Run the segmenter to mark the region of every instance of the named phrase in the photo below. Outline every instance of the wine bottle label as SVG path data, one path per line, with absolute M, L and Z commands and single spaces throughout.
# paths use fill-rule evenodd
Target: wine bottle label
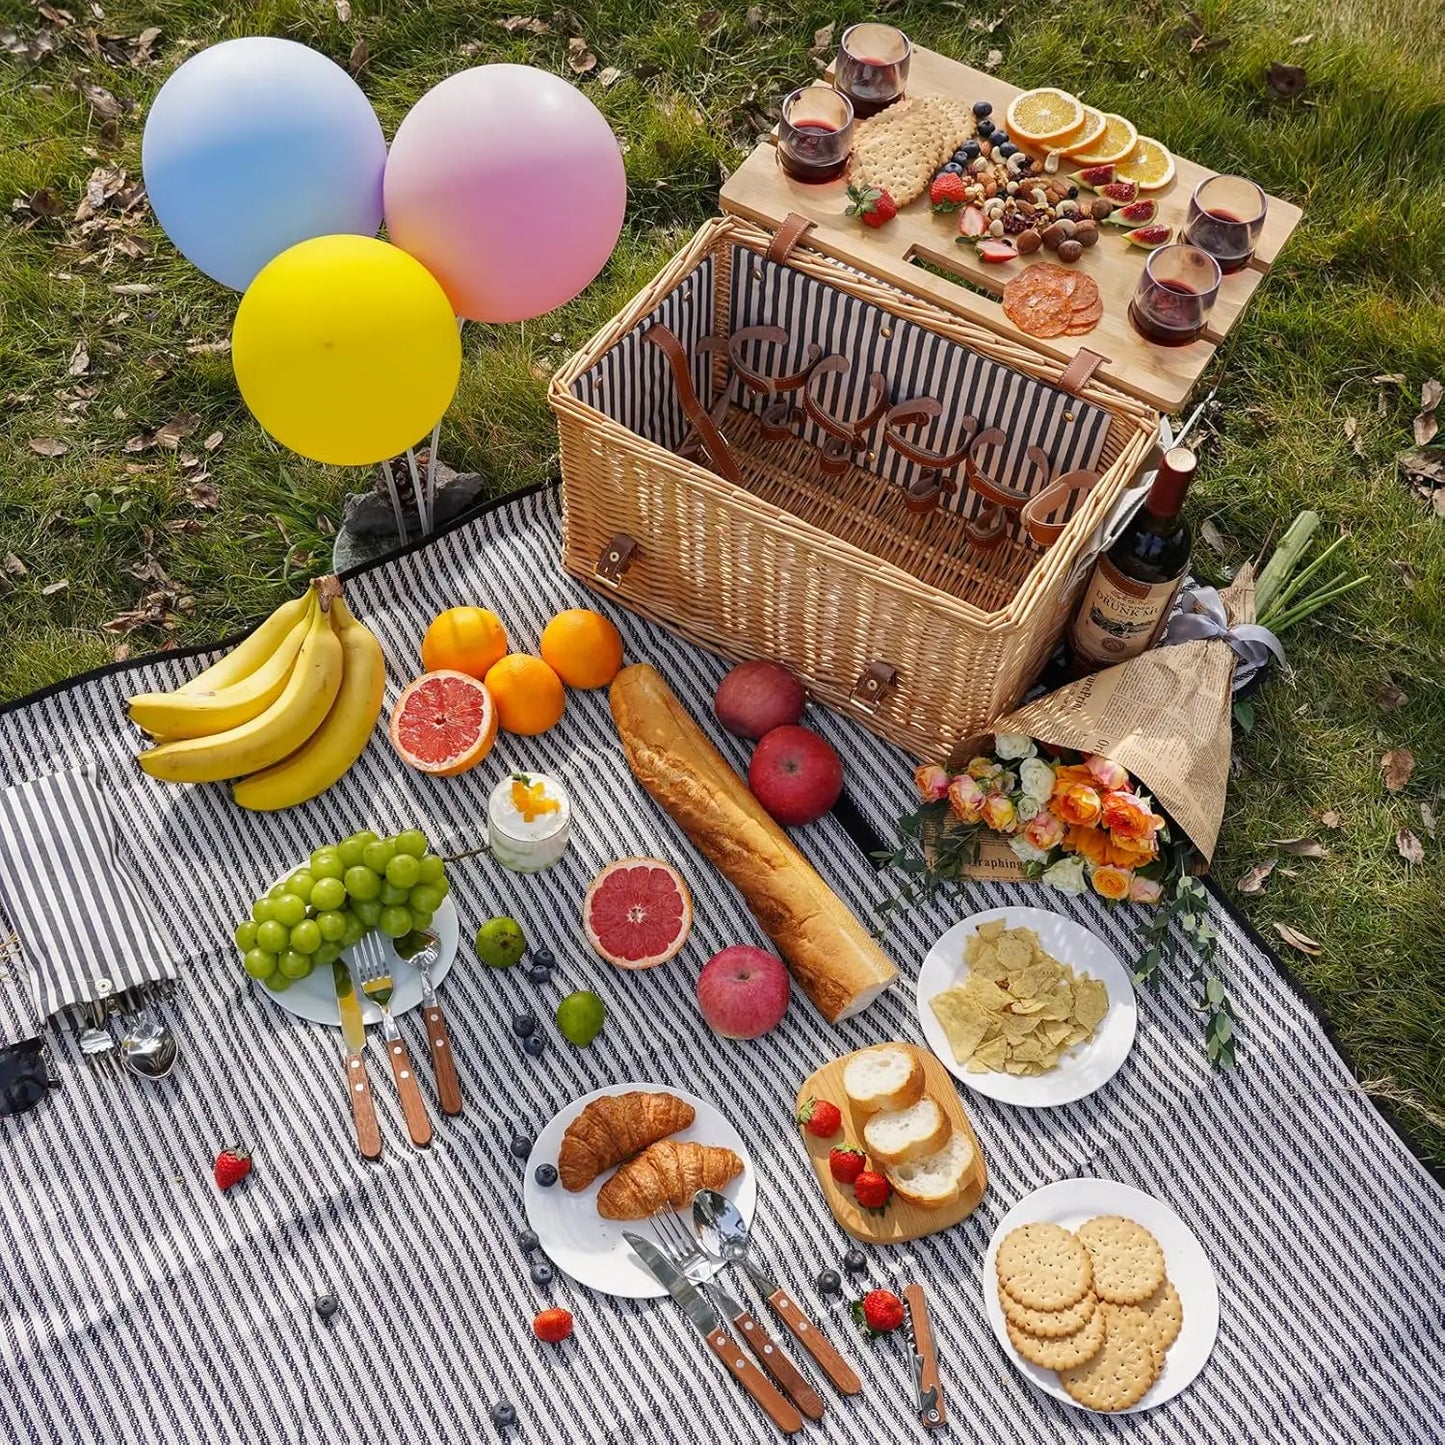
M 1165 622 L 1182 578 L 1152 585 L 1127 577 L 1105 556 L 1100 556 L 1070 631 L 1073 654 L 1107 666 L 1140 655 L 1155 641 Z

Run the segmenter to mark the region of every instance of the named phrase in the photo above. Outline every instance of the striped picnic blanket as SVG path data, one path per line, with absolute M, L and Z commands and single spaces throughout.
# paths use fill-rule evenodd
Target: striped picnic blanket
M 796 1085 L 823 1060 L 884 1037 L 920 1038 L 910 983 L 933 939 L 961 915 L 956 904 L 913 909 L 889 936 L 904 982 L 864 1015 L 833 1030 L 800 999 L 778 1031 L 752 1044 L 720 1040 L 701 1025 L 689 986 L 698 961 L 731 942 L 763 942 L 740 900 L 633 782 L 616 745 L 604 693 L 570 695 L 564 723 L 541 739 L 499 739 L 496 762 L 551 771 L 572 789 L 578 819 L 568 857 L 553 871 L 521 880 L 479 857 L 450 870 L 463 926 L 506 911 L 560 958 L 555 992 L 596 985 L 610 1010 L 598 1042 L 527 1059 L 507 1029 L 515 1007 L 548 1007 L 527 980 L 461 960 L 442 988 L 469 1107 L 459 1120 L 439 1120 L 431 1150 L 411 1151 L 384 1070 L 374 1074 L 387 1153 L 377 1166 L 357 1157 L 343 1093 L 338 1034 L 284 1014 L 241 975 L 227 932 L 259 889 L 320 840 L 417 823 L 448 847 L 477 841 L 493 763 L 462 779 L 430 781 L 404 769 L 379 741 L 344 782 L 307 807 L 272 817 L 238 813 L 223 790 L 158 787 L 137 773 L 120 702 L 134 691 L 174 686 L 200 664 L 172 656 L 99 673 L 0 713 L 0 787 L 93 763 L 150 909 L 183 967 L 178 996 L 166 1009 L 184 1053 L 172 1078 L 154 1085 L 88 1072 L 68 1030 L 53 1033 L 52 1069 L 63 1085 L 29 1115 L 0 1121 L 0 1440 L 31 1442 L 468 1442 L 500 1438 L 487 1413 L 501 1399 L 517 1407 L 516 1441 L 728 1444 L 777 1439 L 670 1302 L 598 1297 L 564 1278 L 538 1289 L 520 1252 L 521 1166 L 506 1150 L 513 1132 L 534 1133 L 565 1103 L 612 1080 L 646 1078 L 710 1096 L 739 1128 L 759 1173 L 757 1232 L 770 1260 L 864 1375 L 864 1394 L 844 1401 L 819 1380 L 829 1410 L 813 1439 L 868 1445 L 919 1438 L 904 1342 L 853 1336 L 843 1301 L 818 1296 L 811 1279 L 850 1243 L 829 1217 L 790 1118 Z M 1139 1037 L 1123 1070 L 1094 1096 L 1060 1109 L 1024 1111 L 966 1094 L 991 1175 L 989 1195 L 964 1224 L 909 1245 L 870 1251 L 862 1285 L 927 1282 L 952 1426 L 942 1438 L 973 1442 L 1424 1442 L 1445 1439 L 1445 1195 L 1362 1095 L 1310 1009 L 1241 924 L 1217 907 L 1220 950 L 1243 1031 L 1237 1071 L 1214 1076 L 1201 1057 L 1198 1019 L 1172 987 L 1141 1001 Z M 1168 1202 L 1202 1240 L 1221 1282 L 1222 1320 L 1214 1355 L 1190 1389 L 1158 1410 L 1125 1418 L 1092 1417 L 1041 1395 L 1016 1371 L 988 1330 L 980 1296 L 980 1259 L 997 1219 L 1031 1189 L 1076 1174 L 1122 1179 Z M 390 699 L 417 668 L 417 639 L 435 611 L 462 600 L 493 604 L 524 647 L 561 606 L 602 605 L 621 625 L 630 657 L 652 660 L 699 718 L 725 665 L 587 594 L 558 571 L 558 497 L 542 488 L 354 577 L 347 596 L 387 649 Z M 673 858 L 695 889 L 695 931 L 683 957 L 654 972 L 621 977 L 589 955 L 577 903 L 595 869 L 626 852 Z M 811 718 L 846 757 L 849 795 L 864 820 L 881 833 L 910 804 L 910 766 L 901 754 L 835 715 Z M 886 890 L 855 838 L 833 816 L 797 834 L 801 846 L 859 915 L 870 917 Z M 1131 957 L 1133 918 L 1092 901 L 982 883 L 969 889 L 968 912 L 1020 899 L 1063 910 Z M 37 1024 L 23 965 L 0 975 L 0 1034 L 13 1040 Z M 240 1140 L 255 1147 L 256 1174 L 225 1196 L 209 1178 L 215 1150 Z M 554 1349 L 531 1338 L 532 1314 L 549 1303 L 575 1312 L 574 1341 Z M 324 1323 L 312 1304 L 330 1291 L 341 1309 Z M 744 748 L 725 736 L 718 743 L 740 765 Z M 403 1021 L 416 1053 L 421 1025 Z

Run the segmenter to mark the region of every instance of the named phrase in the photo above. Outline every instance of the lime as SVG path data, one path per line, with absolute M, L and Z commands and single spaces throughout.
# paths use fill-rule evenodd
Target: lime
M 585 1046 L 591 1043 L 602 1030 L 605 1018 L 605 1008 L 602 1000 L 594 992 L 578 991 L 570 994 L 559 1003 L 556 1012 L 556 1022 L 563 1035 L 574 1045 Z
M 520 925 L 513 919 L 506 917 L 495 917 L 480 927 L 475 939 L 476 950 L 483 963 L 492 968 L 509 968 L 521 958 L 526 948 L 526 940 Z

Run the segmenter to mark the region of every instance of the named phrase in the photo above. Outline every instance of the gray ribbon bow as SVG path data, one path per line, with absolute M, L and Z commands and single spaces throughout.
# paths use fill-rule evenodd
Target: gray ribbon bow
M 1173 614 L 1160 645 L 1173 645 L 1196 640 L 1221 639 L 1229 645 L 1238 659 L 1231 688 L 1237 693 L 1274 659 L 1283 667 L 1288 663 L 1281 643 L 1270 630 L 1257 624 L 1229 625 L 1226 609 L 1218 591 L 1211 587 L 1194 587 L 1180 592 L 1180 609 Z

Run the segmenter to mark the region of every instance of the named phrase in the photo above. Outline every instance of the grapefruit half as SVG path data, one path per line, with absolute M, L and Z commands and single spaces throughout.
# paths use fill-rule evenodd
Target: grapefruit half
M 391 744 L 409 765 L 432 776 L 455 776 L 477 765 L 490 753 L 498 731 L 498 712 L 486 684 L 458 670 L 440 670 L 422 674 L 404 689 L 389 719 Z
M 678 872 L 662 860 L 646 857 L 627 857 L 608 865 L 591 882 L 583 905 L 583 921 L 588 940 L 600 956 L 613 965 L 628 970 L 650 969 L 673 958 L 685 943 L 693 922 L 693 908 L 689 890 Z

